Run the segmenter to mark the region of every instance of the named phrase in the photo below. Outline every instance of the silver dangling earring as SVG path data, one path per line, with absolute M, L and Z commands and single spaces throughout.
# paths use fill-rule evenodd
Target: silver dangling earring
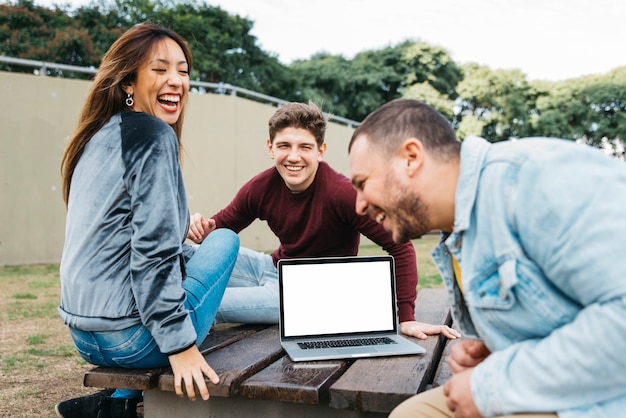
M 127 98 L 125 99 L 125 103 L 129 108 L 133 106 L 134 105 L 134 101 L 132 95 L 129 93 L 127 93 Z

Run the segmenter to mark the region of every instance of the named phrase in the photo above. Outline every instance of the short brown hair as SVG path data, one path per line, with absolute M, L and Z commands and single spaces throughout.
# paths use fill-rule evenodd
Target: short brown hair
M 296 102 L 287 103 L 278 108 L 269 120 L 269 138 L 272 143 L 277 133 L 288 127 L 299 128 L 309 131 L 315 137 L 318 147 L 324 143 L 325 132 L 327 124 L 327 120 L 322 111 L 315 103 L 309 100 L 308 104 Z
M 390 157 L 397 152 L 404 140 L 411 137 L 419 139 L 435 158 L 446 159 L 459 156 L 460 144 L 450 122 L 432 107 L 421 101 L 410 99 L 396 99 L 381 106 L 368 115 L 353 133 L 348 150 L 350 150 L 355 139 L 360 136 L 366 136 L 369 144 L 377 148 L 383 155 Z

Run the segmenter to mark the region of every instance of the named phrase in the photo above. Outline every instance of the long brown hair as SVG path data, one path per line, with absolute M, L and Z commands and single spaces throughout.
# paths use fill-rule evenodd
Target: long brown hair
M 86 145 L 110 118 L 121 111 L 128 108 L 125 103 L 126 94 L 123 88 L 136 80 L 137 70 L 149 56 L 156 44 L 164 38 L 168 37 L 175 41 L 181 48 L 187 61 L 190 73 L 192 66 L 192 59 L 190 51 L 185 41 L 182 37 L 171 30 L 154 24 L 137 24 L 119 37 L 112 45 L 103 58 L 81 111 L 78 125 L 70 138 L 63 155 L 61 166 L 61 171 L 63 182 L 63 196 L 66 206 L 68 202 L 72 175 Z M 184 105 L 178 120 L 172 126 L 178 138 L 179 148 L 182 152 L 181 134 L 184 116 Z

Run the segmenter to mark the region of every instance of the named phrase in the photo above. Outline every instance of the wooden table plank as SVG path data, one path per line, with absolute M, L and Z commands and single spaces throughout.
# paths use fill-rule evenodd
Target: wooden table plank
M 170 418 L 174 417 L 195 418 L 324 418 L 387 418 L 388 414 L 332 409 L 325 403 L 314 405 L 264 400 L 254 400 L 238 396 L 228 398 L 212 396 L 208 401 L 197 400 L 193 402 L 177 396 L 172 392 L 162 392 L 157 389 L 153 389 L 144 393 L 144 417 L 149 418 Z
M 251 335 L 264 329 L 268 328 L 268 325 L 227 324 L 217 324 L 211 331 L 199 348 L 200 352 L 206 355 L 221 348 L 246 338 Z
M 292 362 L 287 355 L 265 369 L 244 381 L 239 388 L 241 396 L 252 399 L 311 404 L 319 404 L 321 400 L 325 400 L 328 396 L 328 388 L 348 366 L 348 362 L 341 360 L 305 362 Z
M 432 387 L 442 386 L 451 376 L 450 368 L 446 360 L 450 353 L 452 347 L 464 339 L 460 338 L 462 339 L 448 341 L 445 347 L 438 367 L 433 380 Z
M 83 383 L 85 387 L 113 388 L 121 388 L 137 390 L 147 390 L 154 388 L 158 385 L 159 375 L 171 369 L 168 367 L 145 369 L 135 369 L 108 367 L 97 367 L 88 371 L 83 375 Z M 214 351 L 240 340 L 267 327 L 268 326 L 250 325 L 224 324 L 217 326 L 212 330 L 200 347 L 200 351 L 204 354 Z
M 83 377 L 83 385 L 86 387 L 111 388 L 122 388 L 136 390 L 148 390 L 157 386 L 159 376 L 170 368 L 138 369 L 115 368 L 109 367 L 97 367 L 86 372 Z
M 208 353 L 205 357 L 207 361 L 220 377 L 220 382 L 215 386 L 209 380 L 205 379 L 211 396 L 228 397 L 235 395 L 238 391 L 239 384 L 244 380 L 273 362 L 284 354 L 280 343 L 278 326 L 274 325 L 250 336 L 227 346 L 219 350 Z M 168 370 L 160 376 L 158 386 L 161 391 L 174 391 L 174 381 L 172 371 Z
M 330 387 L 330 407 L 338 409 L 353 409 L 359 411 L 388 413 L 401 402 L 424 390 L 432 380 L 446 340 L 444 336 L 432 336 L 425 340 L 410 338 L 426 348 L 426 353 L 420 355 L 359 359 Z M 416 304 L 416 318 L 420 321 L 435 324 L 447 324 L 451 323 L 448 306 L 446 290 L 442 289 L 425 289 L 420 292 Z

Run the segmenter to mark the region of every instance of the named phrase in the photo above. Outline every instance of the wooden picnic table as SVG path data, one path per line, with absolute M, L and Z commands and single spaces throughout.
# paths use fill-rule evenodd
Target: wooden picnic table
M 175 395 L 171 368 L 151 369 L 128 369 L 97 367 L 84 374 L 84 385 L 88 387 L 137 389 L 144 391 L 144 414 L 145 418 L 206 416 L 235 418 L 264 417 L 373 417 L 386 416 L 394 407 L 407 398 L 428 388 L 442 384 L 450 374 L 447 365 L 441 358 L 448 339 L 442 336 L 432 336 L 425 340 L 415 340 L 426 349 L 426 353 L 418 355 L 307 362 L 292 362 L 280 346 L 278 326 L 229 325 L 215 327 L 200 348 L 206 359 L 220 377 L 220 383 L 216 386 L 207 381 L 211 397 L 208 401 L 192 401 Z M 416 319 L 435 324 L 451 324 L 445 289 L 423 289 L 419 293 L 416 303 Z

